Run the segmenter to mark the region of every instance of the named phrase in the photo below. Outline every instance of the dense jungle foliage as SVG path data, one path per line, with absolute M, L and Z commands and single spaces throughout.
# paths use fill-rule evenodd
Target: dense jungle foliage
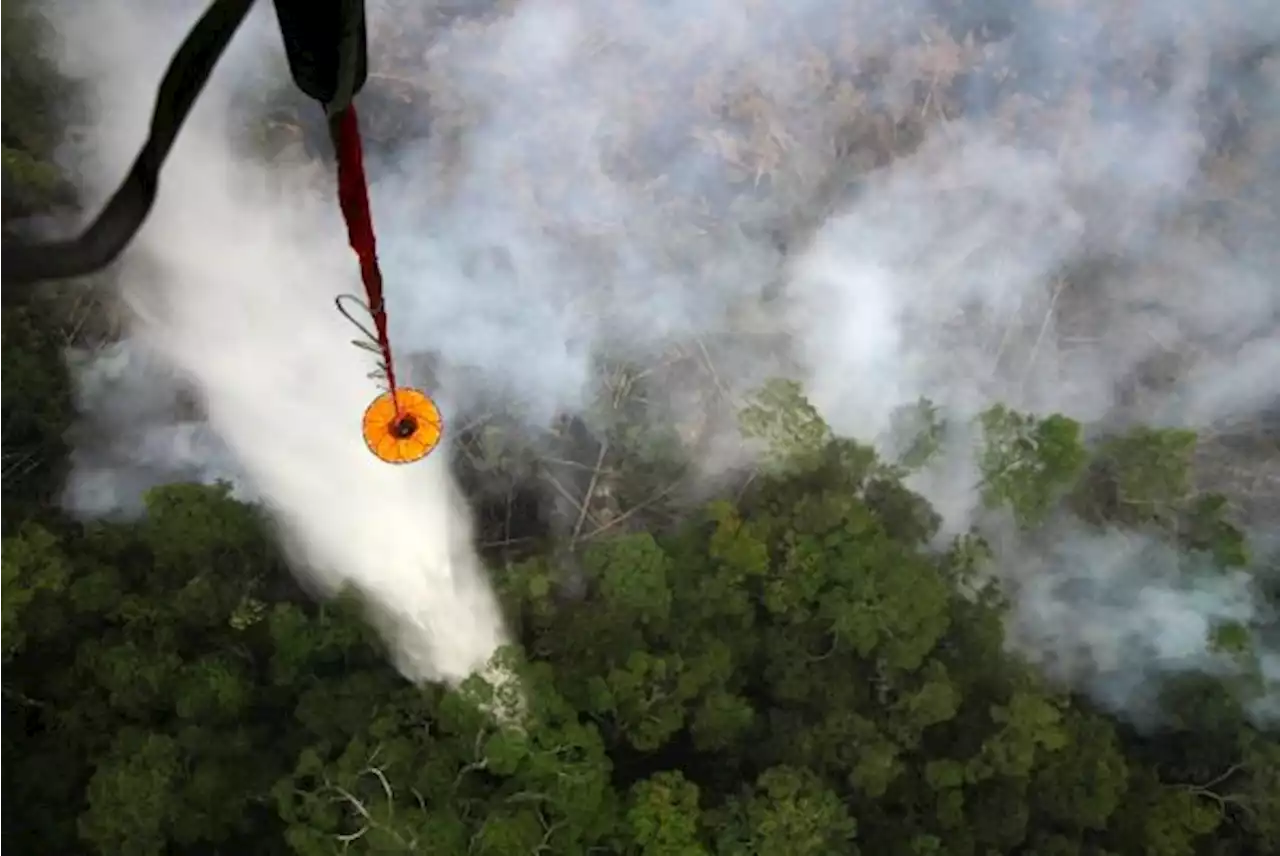
M 1005 646 L 1006 601 L 986 572 L 992 547 L 974 533 L 938 546 L 939 516 L 902 481 L 933 454 L 940 425 L 927 402 L 905 416 L 918 436 L 895 461 L 832 434 L 793 383 L 770 382 L 742 412 L 743 431 L 768 443 L 772 459 L 740 492 L 705 504 L 670 526 L 618 526 L 577 546 L 583 590 L 563 596 L 558 551 L 495 559 L 492 573 L 518 644 L 499 654 L 522 693 L 523 714 L 505 719 L 487 714 L 514 688 L 477 679 L 457 690 L 410 685 L 395 672 L 354 595 L 319 604 L 296 585 L 262 515 L 218 486 L 178 484 L 152 491 L 144 520 L 80 524 L 57 510 L 74 410 L 63 352 L 77 331 L 63 289 L 6 298 L 3 319 L 3 844 L 17 854 L 417 853 L 462 856 L 529 854 L 976 856 L 1247 856 L 1280 852 L 1280 733 L 1260 729 L 1246 713 L 1266 689 L 1247 627 L 1213 627 L 1213 646 L 1237 665 L 1227 676 L 1184 673 L 1165 682 L 1163 723 L 1142 730 L 1049 681 Z M 1195 434 L 1146 428 L 1088 441 L 1075 421 L 993 408 L 981 417 L 983 498 L 1031 534 L 1065 508 L 1090 526 L 1160 538 L 1214 573 L 1255 563 L 1221 496 L 1191 490 Z M 4 169 L 6 217 L 24 216 L 63 200 L 59 174 L 51 165 L 53 76 L 13 35 L 33 21 L 4 5 Z

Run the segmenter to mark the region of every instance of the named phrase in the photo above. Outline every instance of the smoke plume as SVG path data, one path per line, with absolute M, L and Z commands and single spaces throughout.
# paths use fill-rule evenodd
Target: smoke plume
M 882 442 L 896 408 L 927 396 L 961 422 L 997 401 L 1035 412 L 1062 412 L 1100 430 L 1139 421 L 1191 427 L 1210 437 L 1273 437 L 1243 453 L 1224 443 L 1203 480 L 1232 494 L 1247 525 L 1264 529 L 1280 517 L 1274 434 L 1280 375 L 1277 209 L 1280 187 L 1280 7 L 1270 2 L 1062 2 L 785 0 L 592 3 L 558 0 L 435 5 L 370 2 L 373 75 L 362 97 L 373 120 L 373 200 L 386 269 L 392 338 L 456 420 L 498 400 L 533 432 L 591 405 L 603 357 L 653 363 L 679 342 L 715 343 L 717 381 L 730 399 L 780 369 L 796 375 L 838 434 Z M 285 72 L 264 15 L 219 75 L 166 172 L 161 201 L 129 269 L 142 321 L 124 350 L 101 355 L 79 375 L 89 419 L 108 420 L 123 397 L 141 414 L 106 455 L 84 450 L 67 502 L 91 513 L 127 506 L 147 479 L 235 470 L 246 492 L 266 499 L 318 573 L 357 581 L 404 615 L 421 674 L 456 674 L 503 637 L 441 455 L 410 471 L 379 467 L 361 447 L 354 422 L 370 393 L 361 357 L 329 303 L 354 277 L 330 189 L 309 159 L 285 155 L 266 166 L 229 142 L 255 115 L 245 91 Z M 1047 662 L 1121 711 L 1139 695 L 1097 676 L 1122 673 L 1129 682 L 1210 662 L 1204 629 L 1221 620 L 1270 621 L 1247 575 L 1190 583 L 1109 536 L 1065 526 L 1049 555 L 1003 557 L 1015 596 L 1013 629 L 1058 615 L 1038 633 L 1012 632 L 1011 642 Z M 137 142 L 152 85 L 187 16 L 137 6 L 70 15 L 68 69 L 92 80 L 102 104 L 91 140 L 103 156 L 88 173 L 105 189 Z M 978 514 L 972 451 L 957 450 L 917 482 L 959 532 Z M 208 428 L 174 425 L 163 402 L 180 381 L 200 390 Z M 1061 567 L 1085 567 L 1120 585 L 1063 585 Z M 126 354 L 152 361 L 177 380 L 138 382 Z

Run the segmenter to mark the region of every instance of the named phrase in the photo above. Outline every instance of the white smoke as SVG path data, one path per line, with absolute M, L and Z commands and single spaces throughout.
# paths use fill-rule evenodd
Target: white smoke
M 402 353 L 429 356 L 451 416 L 496 396 L 540 428 L 555 414 L 586 408 L 601 355 L 654 360 L 675 341 L 717 335 L 737 342 L 762 329 L 790 340 L 787 356 L 837 432 L 869 441 L 882 436 L 896 407 L 926 395 L 962 421 L 996 401 L 1109 426 L 1138 418 L 1214 432 L 1249 422 L 1280 398 L 1276 137 L 1245 129 L 1280 119 L 1280 73 L 1275 60 L 1246 63 L 1251 52 L 1280 40 L 1280 7 L 1273 3 L 1103 2 L 1064 4 L 703 0 L 608 4 L 523 0 L 500 14 L 481 2 L 449 11 L 370 2 L 373 74 L 363 98 L 393 93 L 402 110 L 428 114 L 431 133 L 371 162 L 393 337 Z M 353 424 L 370 390 L 329 298 L 354 278 L 333 204 L 293 167 L 254 165 L 230 154 L 224 123 L 233 123 L 225 70 L 174 157 L 143 245 L 163 265 L 169 317 L 139 336 L 203 390 L 211 422 L 249 478 L 308 547 L 310 563 L 381 589 L 389 600 L 428 613 L 445 608 L 402 569 L 380 560 L 386 531 L 456 548 L 447 561 L 472 566 L 459 505 L 449 505 L 443 453 L 424 468 L 388 471 L 367 458 Z M 1071 614 L 1050 632 L 1011 637 L 1038 657 L 1071 651 L 1072 662 L 1125 663 L 1126 675 L 1186 668 L 1208 652 L 1201 628 L 1221 619 L 1269 620 L 1248 585 L 1230 578 L 1189 590 L 1105 537 L 1064 531 L 1061 555 L 1109 556 L 1143 595 L 1124 601 L 1129 633 L 1115 633 L 1116 599 L 1099 588 L 1019 585 L 1013 622 Z M 129 33 L 81 54 L 79 69 L 136 103 L 124 117 L 106 110 L 93 139 L 116 159 L 93 174 L 115 176 L 142 128 L 139 93 L 148 93 L 180 28 L 118 9 Z M 977 506 L 973 462 L 961 451 L 917 482 L 957 531 L 972 522 Z M 734 393 L 746 389 L 779 359 L 741 344 L 718 374 Z M 1135 402 L 1123 388 L 1168 362 L 1172 367 Z M 105 470 L 85 465 L 69 486 L 73 505 Z M 137 461 L 183 457 L 146 450 L 164 436 L 138 432 Z M 262 26 L 240 52 L 279 56 Z M 1275 494 L 1259 501 L 1254 523 L 1274 524 Z M 496 623 L 484 617 L 475 651 L 501 636 Z M 196 446 L 197 466 L 222 473 L 225 463 Z M 1093 685 L 1102 700 L 1122 706 L 1134 695 Z M 1166 645 L 1174 620 L 1198 641 Z M 474 260 L 496 252 L 508 262 L 479 270 Z M 1213 156 L 1226 139 L 1236 148 L 1229 159 Z M 1012 579 L 1035 563 L 1018 556 Z
M 1229 653 L 1212 651 L 1205 643 L 1216 627 L 1229 623 L 1249 626 L 1272 618 L 1263 614 L 1250 575 L 1240 570 L 1227 572 L 1189 562 L 1166 544 L 1132 534 L 1110 531 L 1100 533 L 1062 532 L 1047 551 L 1018 555 L 1018 580 L 1011 581 L 1016 607 L 1009 631 L 1012 644 L 1029 653 L 1052 678 L 1083 687 L 1105 705 L 1147 722 L 1160 718 L 1159 702 L 1152 676 L 1194 670 L 1227 674 L 1236 669 Z M 1265 678 L 1275 681 L 1280 663 L 1274 654 L 1264 651 L 1260 664 Z M 1259 718 L 1274 718 L 1273 697 L 1250 702 Z

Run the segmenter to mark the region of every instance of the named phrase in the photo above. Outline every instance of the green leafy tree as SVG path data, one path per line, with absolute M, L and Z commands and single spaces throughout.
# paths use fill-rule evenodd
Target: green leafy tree
M 717 818 L 717 852 L 724 854 L 790 853 L 799 856 L 831 856 L 858 853 L 854 840 L 858 826 L 838 797 L 809 771 L 785 767 L 775 767 L 763 772 L 750 791 L 731 800 L 725 809 L 723 822 Z
M 68 448 L 64 439 L 73 417 L 70 380 L 63 357 L 66 343 L 58 324 L 54 308 L 47 301 L 31 299 L 23 303 L 4 307 L 2 344 L 4 377 L 0 425 L 3 447 L 3 524 L 7 531 L 25 521 L 48 516 L 48 508 L 56 504 Z
M 0 131 L 3 144 L 0 166 L 3 172 L 4 217 L 29 215 L 53 204 L 70 201 L 71 195 L 67 183 L 49 159 L 61 137 L 63 115 L 72 102 L 73 87 L 58 72 L 45 53 L 53 42 L 54 32 L 40 5 L 26 0 L 11 0 L 3 6 L 2 23 L 5 39 L 2 64 L 0 99 L 6 104 Z
M 6 662 L 33 640 L 37 643 L 63 630 L 58 606 L 71 579 L 70 563 L 60 548 L 56 536 L 45 528 L 32 524 L 22 528 L 18 534 L 4 537 L 0 558 L 0 566 L 3 570 L 3 596 L 0 600 L 3 616 L 3 657 Z
M 702 843 L 700 837 L 701 815 L 699 804 L 699 788 L 677 771 L 664 771 L 638 782 L 631 788 L 625 816 L 625 836 L 628 840 L 628 849 L 645 856 L 704 856 L 709 852 Z
M 1164 527 L 1171 527 L 1190 495 L 1192 458 L 1197 446 L 1197 435 L 1192 431 L 1138 427 L 1125 434 L 1105 439 L 1093 453 L 1089 476 L 1080 486 L 1077 507 L 1089 519 L 1132 525 L 1151 524 Z
M 980 420 L 985 437 L 979 464 L 983 479 L 983 498 L 990 507 L 1007 506 L 1022 526 L 1034 526 L 1045 519 L 1057 500 L 1073 486 L 1083 470 L 1087 460 L 1087 453 L 1082 443 L 1079 423 L 1062 416 L 1052 415 L 1041 419 L 997 405 L 982 414 Z
M 798 382 L 788 380 L 776 379 L 767 382 L 742 411 L 740 418 L 743 431 L 747 437 L 765 441 L 770 455 L 777 461 L 804 465 L 814 460 L 833 439 L 830 430 L 817 411 L 806 399 Z
M 927 465 L 939 452 L 946 434 L 947 424 L 938 407 L 928 399 L 921 398 L 916 403 L 898 408 L 891 418 L 890 434 L 895 440 L 898 447 L 897 464 L 908 472 L 917 470 Z

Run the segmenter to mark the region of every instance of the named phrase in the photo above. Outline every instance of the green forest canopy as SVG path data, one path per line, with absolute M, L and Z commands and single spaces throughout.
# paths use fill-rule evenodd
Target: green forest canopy
M 900 414 L 915 436 L 898 461 L 881 461 L 871 449 L 834 436 L 792 382 L 772 381 L 741 414 L 745 431 L 768 442 L 772 466 L 733 501 L 711 501 L 674 528 L 623 532 L 585 544 L 577 561 L 588 583 L 582 596 L 560 597 L 558 559 L 538 554 L 494 573 L 517 642 L 498 659 L 518 680 L 523 715 L 503 720 L 484 711 L 519 707 L 478 677 L 460 689 L 411 686 L 394 671 L 355 594 L 317 604 L 295 585 L 261 513 L 218 486 L 171 485 L 152 492 L 142 521 L 77 524 L 54 507 L 67 459 L 62 438 L 74 417 L 63 354 L 66 330 L 58 301 L 38 296 L 6 309 L 4 321 L 3 645 L 4 843 L 19 853 L 175 853 L 680 854 L 742 854 L 1242 856 L 1280 851 L 1280 738 L 1245 715 L 1265 689 L 1248 626 L 1215 626 L 1211 644 L 1237 666 L 1223 675 L 1184 673 L 1161 686 L 1167 720 L 1157 731 L 1139 731 L 1055 685 L 1005 648 L 1005 602 L 985 574 L 991 552 L 975 533 L 937 548 L 938 516 L 902 479 L 936 452 L 944 428 L 928 402 Z M 1224 516 L 1224 499 L 1190 492 L 1191 432 L 1140 428 L 1087 446 L 1075 421 L 994 408 L 983 414 L 982 497 L 1031 533 L 1065 508 L 1088 525 L 1154 535 L 1220 569 L 1250 564 L 1245 537 Z M 58 184 L 46 162 L 50 140 L 38 63 L 11 75 L 6 52 L 4 160 L 7 198 L 38 208 Z
M 144 521 L 83 526 L 6 501 L 3 571 L 5 838 L 21 852 L 297 852 L 550 853 L 1221 854 L 1273 852 L 1280 843 L 1280 741 L 1249 724 L 1243 707 L 1261 690 L 1246 627 L 1217 627 L 1217 644 L 1241 666 L 1231 679 L 1185 674 L 1165 686 L 1171 720 L 1158 734 L 1140 734 L 1043 680 L 1004 647 L 1000 593 L 982 582 L 983 542 L 966 535 L 941 552 L 928 546 L 939 522 L 924 500 L 902 486 L 903 468 L 852 442 L 831 437 L 793 385 L 777 381 L 743 415 L 749 430 L 770 433 L 779 466 L 733 502 L 714 501 L 671 532 L 632 532 L 589 543 L 579 559 L 589 592 L 574 600 L 557 599 L 557 567 L 539 556 L 497 572 L 497 585 L 519 642 L 499 655 L 524 694 L 525 716 L 504 721 L 483 712 L 514 687 L 475 680 L 458 690 L 412 686 L 395 674 L 353 595 L 317 605 L 295 588 L 258 512 L 216 487 L 177 484 L 152 492 Z M 1050 503 L 1085 503 L 1106 484 L 1128 486 L 1105 525 L 1166 526 L 1187 550 L 1220 551 L 1219 565 L 1241 559 L 1242 539 L 1203 502 L 1178 494 L 1189 436 L 1141 430 L 1084 453 L 1077 424 L 1058 416 L 1039 419 L 997 408 L 987 414 L 986 496 L 1031 523 Z M 1161 450 L 1161 456 L 1125 455 L 1136 470 L 1109 456 L 1124 442 Z

